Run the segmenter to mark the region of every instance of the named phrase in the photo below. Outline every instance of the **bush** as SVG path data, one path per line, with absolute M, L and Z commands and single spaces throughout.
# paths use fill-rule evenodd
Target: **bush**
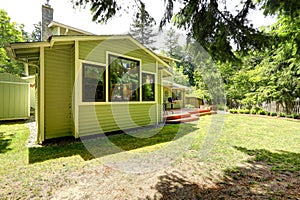
M 293 118 L 293 115 L 290 115 L 290 114 L 285 117 L 289 118 Z
M 239 112 L 235 109 L 230 109 L 229 112 L 233 114 L 235 114 Z
M 256 111 L 256 114 L 258 114 L 258 112 L 263 110 L 264 109 L 260 107 L 256 107 L 252 109 Z
M 286 117 L 286 114 L 281 112 L 279 115 L 281 117 Z
M 250 114 L 250 110 L 249 109 L 245 109 L 244 112 L 246 114 Z
M 271 111 L 270 116 L 277 116 L 277 113 L 276 112 L 272 112 Z
M 238 112 L 240 114 L 244 114 L 245 113 L 243 109 L 239 109 Z
M 268 113 L 268 112 L 264 110 L 260 110 L 259 109 L 258 114 L 263 115 L 267 115 Z
M 217 108 L 219 110 L 227 110 L 229 108 L 227 106 L 223 105 L 218 105 Z
M 257 111 L 255 110 L 251 110 L 250 113 L 253 114 L 257 114 Z
M 295 113 L 291 115 L 294 117 L 292 118 L 296 119 L 300 119 L 300 115 Z

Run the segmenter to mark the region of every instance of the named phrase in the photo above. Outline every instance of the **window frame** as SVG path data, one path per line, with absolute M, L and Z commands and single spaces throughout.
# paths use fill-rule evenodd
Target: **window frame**
M 106 58 L 107 62 L 107 95 L 108 95 L 107 99 L 109 103 L 114 103 L 112 102 L 120 103 L 124 102 L 135 103 L 140 103 L 141 101 L 141 91 L 142 93 L 141 86 L 141 82 L 142 64 L 142 60 L 140 59 L 135 58 L 120 54 L 109 52 L 105 53 L 107 54 Z M 110 68 L 111 70 L 111 57 L 114 57 L 123 59 L 136 62 L 138 63 L 138 70 L 137 68 L 138 74 L 138 82 L 137 87 L 138 95 L 137 100 L 128 100 L 124 99 L 118 100 L 112 99 L 111 94 L 111 81 L 110 77 L 111 73 Z
M 158 69 L 158 65 L 156 60 L 156 70 L 155 72 L 143 70 L 143 64 L 142 59 L 125 55 L 118 53 L 110 51 L 105 51 L 106 56 L 105 57 L 105 63 L 97 61 L 93 61 L 84 59 L 78 59 L 78 65 L 80 70 L 78 71 L 78 75 L 75 74 L 74 80 L 76 85 L 74 89 L 78 88 L 79 92 L 77 97 L 74 97 L 79 99 L 78 105 L 86 106 L 91 105 L 100 105 L 123 104 L 151 104 L 156 103 L 159 101 L 158 94 L 159 90 L 158 89 L 158 84 L 155 84 L 155 101 L 142 101 L 142 73 L 145 73 L 154 74 L 155 81 L 159 81 L 158 76 L 159 76 Z M 113 55 L 119 57 L 121 57 L 134 60 L 135 61 L 139 61 L 139 88 L 138 90 L 140 95 L 139 96 L 139 100 L 135 101 L 109 101 L 109 72 L 108 67 L 109 69 L 109 64 L 108 55 Z M 83 65 L 85 64 L 96 65 L 98 66 L 105 67 L 105 89 L 104 87 L 105 93 L 105 101 L 83 101 Z M 77 85 L 76 80 L 80 81 Z M 161 95 L 163 91 L 164 90 L 160 90 Z M 160 78 L 162 78 L 162 74 L 160 74 Z
M 106 91 L 106 84 L 107 86 L 106 78 L 106 74 L 107 68 L 105 64 L 98 63 L 94 63 L 88 62 L 83 61 L 82 63 L 81 61 L 81 72 L 82 74 L 81 79 L 82 77 L 81 85 L 80 83 L 82 89 L 81 90 L 82 92 L 80 96 L 81 96 L 81 102 L 84 103 L 90 104 L 93 103 L 101 103 L 106 102 L 107 98 Z M 103 75 L 103 99 L 97 99 L 99 100 L 94 99 L 94 101 L 85 97 L 85 68 L 89 66 L 99 68 L 105 69 L 104 70 L 102 77 Z
M 144 102 L 156 102 L 157 98 L 157 86 L 156 82 L 157 78 L 157 74 L 152 72 L 144 71 L 142 71 L 141 80 L 142 78 L 141 83 L 141 88 L 142 92 L 141 93 L 141 101 Z M 154 94 L 153 93 L 154 97 L 154 100 L 144 100 L 143 97 L 144 92 L 143 91 L 143 85 L 144 87 L 143 80 L 143 74 L 153 75 L 154 80 L 153 84 Z

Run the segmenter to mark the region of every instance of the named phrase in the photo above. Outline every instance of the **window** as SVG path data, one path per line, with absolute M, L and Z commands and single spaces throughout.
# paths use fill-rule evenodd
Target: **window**
M 83 64 L 83 91 L 82 95 L 83 102 L 103 102 L 106 100 L 105 97 L 105 67 L 91 64 L 85 64 L 87 63 Z
M 142 100 L 145 101 L 155 101 L 155 78 L 154 74 L 143 73 L 142 76 Z
M 172 90 L 172 98 L 176 100 L 182 100 L 182 91 L 177 89 L 173 89 L 175 90 Z
M 126 58 L 112 55 L 109 55 L 109 101 L 139 101 L 139 90 L 140 80 L 139 82 L 140 76 L 140 62 L 136 60 Z

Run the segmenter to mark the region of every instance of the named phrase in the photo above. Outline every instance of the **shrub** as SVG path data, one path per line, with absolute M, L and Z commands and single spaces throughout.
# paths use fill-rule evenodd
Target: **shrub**
M 260 110 L 259 109 L 258 114 L 263 115 L 267 115 L 268 113 L 268 112 L 264 110 Z
M 219 110 L 227 110 L 229 108 L 227 106 L 223 105 L 218 105 L 217 108 Z
M 257 111 L 255 110 L 251 110 L 250 113 L 253 114 L 257 114 Z
M 240 109 L 239 111 L 238 109 L 238 113 L 243 114 L 245 113 L 243 109 Z
M 235 114 L 239 112 L 235 109 L 230 109 L 229 112 L 233 114 Z
M 264 109 L 260 107 L 256 107 L 252 109 L 256 111 L 256 114 L 258 114 L 258 112 L 263 110 Z
M 279 115 L 281 117 L 286 117 L 286 114 L 281 112 Z
M 286 115 L 287 118 L 293 118 L 293 115 L 289 114 L 290 115 Z
M 300 119 L 300 115 L 295 113 L 291 115 L 294 117 L 292 118 L 296 119 Z
M 245 114 L 250 114 L 250 110 L 248 109 L 243 110 L 245 111 Z
M 277 116 L 277 113 L 276 112 L 272 112 L 271 111 L 270 116 Z

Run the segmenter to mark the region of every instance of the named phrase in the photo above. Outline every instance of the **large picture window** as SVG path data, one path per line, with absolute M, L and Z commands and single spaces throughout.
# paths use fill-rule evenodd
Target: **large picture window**
M 140 63 L 139 61 L 122 57 L 113 55 L 109 55 L 109 101 L 139 101 L 139 88 L 140 82 L 139 84 L 140 74 Z
M 155 101 L 155 78 L 154 74 L 143 73 L 142 76 L 142 100 L 145 101 Z
M 88 64 L 84 63 L 83 66 L 83 91 L 82 96 L 83 102 L 103 102 L 106 100 L 105 97 L 105 67 L 91 64 Z

